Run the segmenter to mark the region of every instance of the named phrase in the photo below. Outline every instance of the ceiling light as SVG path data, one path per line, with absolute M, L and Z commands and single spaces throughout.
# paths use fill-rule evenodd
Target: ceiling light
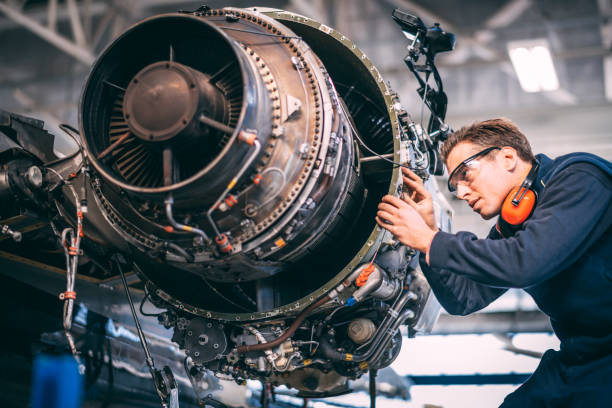
M 544 39 L 537 39 L 533 40 L 517 41 L 508 43 L 508 52 L 515 71 L 518 77 L 522 89 L 527 92 L 553 91 L 559 89 L 559 81 L 552 60 L 550 51 L 548 46 L 548 42 Z

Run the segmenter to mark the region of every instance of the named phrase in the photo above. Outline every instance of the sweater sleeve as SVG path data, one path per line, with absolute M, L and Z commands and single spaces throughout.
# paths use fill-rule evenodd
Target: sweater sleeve
M 436 268 L 428 266 L 422 253 L 420 259 L 421 268 L 437 299 L 447 312 L 452 315 L 467 315 L 482 309 L 488 305 L 508 290 L 483 285 L 463 276 L 451 272 L 442 268 Z
M 571 165 L 562 171 L 549 181 L 531 218 L 525 222 L 523 230 L 517 232 L 513 237 L 497 240 L 479 239 L 473 234 L 464 231 L 454 234 L 438 232 L 432 242 L 429 255 L 432 268 L 442 268 L 485 285 L 503 288 L 526 288 L 545 281 L 561 270 L 574 263 L 587 249 L 584 244 L 594 228 L 609 209 L 612 193 L 609 179 L 601 172 L 583 168 L 590 165 Z

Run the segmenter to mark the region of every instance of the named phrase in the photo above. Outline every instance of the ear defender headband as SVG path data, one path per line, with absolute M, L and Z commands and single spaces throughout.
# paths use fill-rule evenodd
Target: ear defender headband
M 527 220 L 533 211 L 537 200 L 537 196 L 535 192 L 530 189 L 534 182 L 539 168 L 539 163 L 535 160 L 530 171 L 522 184 L 518 187 L 513 188 L 504 201 L 501 211 L 501 219 L 511 227 L 517 227 Z

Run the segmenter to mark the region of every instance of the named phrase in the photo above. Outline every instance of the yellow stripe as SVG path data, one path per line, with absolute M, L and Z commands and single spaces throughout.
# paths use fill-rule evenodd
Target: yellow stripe
M 237 179 L 233 178 L 235 179 L 232 179 L 230 183 L 229 183 L 227 187 L 228 189 L 232 189 L 236 184 L 237 183 Z
M 368 368 L 368 364 L 365 360 L 364 362 L 360 363 L 360 366 L 359 364 L 360 369 L 364 370 Z
M 190 232 L 194 229 L 192 227 L 188 226 L 184 226 L 183 229 L 185 231 Z
M 353 357 L 353 355 L 349 353 L 347 353 L 345 359 L 345 361 L 352 361 Z
M 305 367 L 310 365 L 312 362 L 312 360 L 311 359 L 307 359 L 303 361 L 303 363 Z

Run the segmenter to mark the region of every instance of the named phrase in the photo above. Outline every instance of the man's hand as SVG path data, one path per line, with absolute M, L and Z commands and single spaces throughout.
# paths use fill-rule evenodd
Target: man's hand
M 432 197 L 429 191 L 425 189 L 422 179 L 417 174 L 406 168 L 402 167 L 401 169 L 403 174 L 403 191 L 400 198 L 410 205 L 416 210 L 431 229 L 437 230 Z
M 390 195 L 385 195 L 379 205 L 376 220 L 379 225 L 392 233 L 399 241 L 405 245 L 420 251 L 428 256 L 429 248 L 437 230 L 430 227 L 416 209 L 405 201 Z

